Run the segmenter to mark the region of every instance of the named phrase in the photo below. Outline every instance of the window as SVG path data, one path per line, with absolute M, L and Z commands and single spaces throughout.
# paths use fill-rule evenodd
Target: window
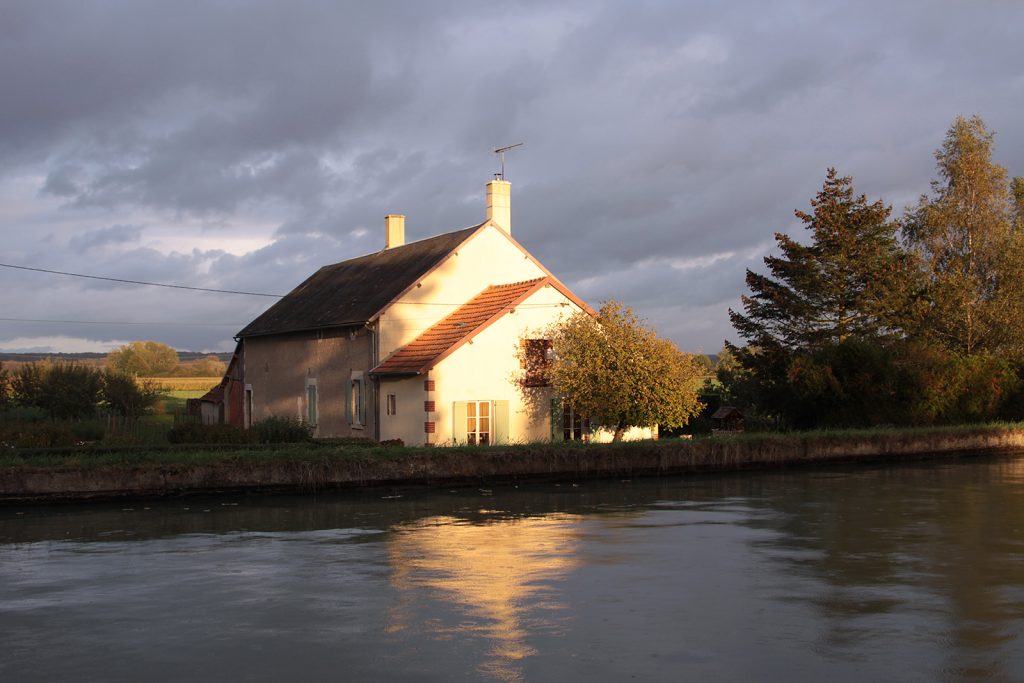
M 308 384 L 306 388 L 307 397 L 306 406 L 306 421 L 311 425 L 317 425 L 317 388 L 316 384 Z
M 491 405 L 489 401 L 468 401 L 467 406 L 467 423 L 466 427 L 467 443 L 471 445 L 489 445 L 491 441 Z
M 251 385 L 245 385 L 244 398 L 244 423 L 246 428 L 250 428 L 252 425 L 253 411 L 253 390 Z
M 365 423 L 364 393 L 363 378 L 351 378 L 347 401 L 347 415 L 349 424 L 356 426 L 361 426 Z
M 386 401 L 386 415 L 393 416 L 397 414 L 397 402 L 395 394 L 387 394 Z
M 551 340 L 545 339 L 524 339 L 522 343 L 521 367 L 524 371 L 522 382 L 523 387 L 543 387 L 550 386 L 549 372 L 551 363 L 552 345 Z
M 509 400 L 473 401 L 453 401 L 452 406 L 451 441 L 456 444 L 472 444 L 485 445 L 506 444 L 510 441 L 509 424 Z
M 585 418 L 574 412 L 570 406 L 566 405 L 563 410 L 562 428 L 563 440 L 589 441 L 590 431 L 589 419 Z

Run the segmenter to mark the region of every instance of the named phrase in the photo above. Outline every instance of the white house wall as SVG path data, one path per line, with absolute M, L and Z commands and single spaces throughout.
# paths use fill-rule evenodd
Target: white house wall
M 517 349 L 521 339 L 540 338 L 539 331 L 549 324 L 580 310 L 578 306 L 549 284 L 539 290 L 522 303 L 442 361 L 429 373 L 435 384 L 435 444 L 452 443 L 453 407 L 454 401 L 509 401 L 509 442 L 533 442 L 551 440 L 550 390 L 542 390 L 532 404 L 525 401 L 517 380 L 521 371 Z
M 380 382 L 380 437 L 381 441 L 399 439 L 406 445 L 424 444 L 425 439 L 424 423 L 429 420 L 424 404 L 428 397 L 424 387 L 425 378 L 421 376 L 398 379 L 382 378 Z M 387 415 L 387 397 L 390 393 L 396 396 L 396 415 Z
M 513 283 L 542 277 L 547 274 L 503 234 L 499 228 L 487 226 L 473 236 L 439 266 L 388 308 L 378 320 L 377 327 L 379 335 L 379 358 L 382 360 L 399 348 L 411 342 L 424 331 L 492 284 Z

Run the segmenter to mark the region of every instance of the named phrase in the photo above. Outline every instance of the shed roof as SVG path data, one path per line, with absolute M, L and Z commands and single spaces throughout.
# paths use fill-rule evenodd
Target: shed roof
M 238 337 L 268 335 L 365 323 L 409 287 L 425 275 L 480 228 L 483 224 L 410 243 L 323 267 L 240 331 Z
M 727 419 L 733 417 L 743 418 L 743 414 L 736 408 L 731 406 L 722 406 L 711 417 L 711 419 Z
M 514 284 L 492 285 L 424 332 L 413 341 L 396 351 L 371 372 L 377 375 L 409 375 L 418 374 L 430 368 L 507 312 L 514 306 L 547 284 L 558 285 L 552 278 L 543 277 Z

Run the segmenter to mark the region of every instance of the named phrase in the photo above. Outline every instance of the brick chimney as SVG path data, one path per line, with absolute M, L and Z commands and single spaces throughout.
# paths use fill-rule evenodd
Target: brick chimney
M 405 244 L 405 216 L 397 214 L 389 214 L 385 216 L 385 249 L 401 246 Z
M 510 182 L 496 179 L 489 182 L 486 187 L 486 219 L 491 220 L 511 235 L 511 211 Z

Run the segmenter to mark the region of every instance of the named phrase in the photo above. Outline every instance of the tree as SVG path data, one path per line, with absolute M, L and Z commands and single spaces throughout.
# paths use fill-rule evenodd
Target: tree
M 668 429 L 682 426 L 702 409 L 698 399 L 698 389 L 703 370 L 690 355 L 680 352 L 672 342 L 657 337 L 656 333 L 641 322 L 630 309 L 610 300 L 602 306 L 596 318 L 587 313 L 578 313 L 546 330 L 552 350 L 548 375 L 556 393 L 579 414 L 587 416 L 592 422 L 614 428 L 614 441 L 619 441 L 627 427 L 657 424 Z
M 794 383 L 808 365 L 794 365 L 794 359 L 863 340 L 878 343 L 899 336 L 905 320 L 912 318 L 909 304 L 915 284 L 913 263 L 896 239 L 897 225 L 890 220 L 891 208 L 880 201 L 869 203 L 864 195 L 855 196 L 852 178 L 838 176 L 834 168 L 829 168 L 822 188 L 811 202 L 812 212 L 794 211 L 810 233 L 808 245 L 779 232 L 775 236 L 781 255 L 764 257 L 770 276 L 747 271 L 746 282 L 751 294 L 742 298 L 743 312 L 728 311 L 733 325 L 748 344 L 742 348 L 725 343 L 733 359 L 717 373 L 730 400 L 766 417 L 783 418 L 790 424 L 803 423 L 801 397 L 808 393 Z
M 822 189 L 811 203 L 814 213 L 794 212 L 810 232 L 811 242 L 805 245 L 780 232 L 775 235 L 781 255 L 763 258 L 772 276 L 747 271 L 746 283 L 752 294 L 742 297 L 744 312 L 728 311 L 733 325 L 749 343 L 762 348 L 813 349 L 832 343 L 841 343 L 852 337 L 873 338 L 889 332 L 899 319 L 899 293 L 906 288 L 907 260 L 896 238 L 897 225 L 888 220 L 892 209 L 879 201 L 869 204 L 863 194 L 855 198 L 852 177 L 838 177 L 834 168 L 830 168 Z
M 958 116 L 947 133 L 943 146 L 935 152 L 939 178 L 932 183 L 933 197 L 921 196 L 917 207 L 906 215 L 904 231 L 907 242 L 919 256 L 924 267 L 928 308 L 922 322 L 921 334 L 925 340 L 960 354 L 1001 351 L 1020 345 L 1017 332 L 1024 319 L 1022 276 L 1024 272 L 1024 235 L 1013 227 L 1019 200 L 1011 190 L 1005 169 L 992 160 L 993 135 L 978 116 L 968 119 Z M 1018 184 L 1014 184 L 1014 191 L 1024 191 Z
M 177 352 L 169 346 L 155 341 L 134 341 L 119 348 L 109 353 L 107 357 L 107 364 L 116 371 L 124 374 L 148 377 L 167 375 L 174 371 L 179 361 Z
M 144 414 L 149 409 L 154 406 L 160 395 L 159 391 L 151 381 L 144 381 L 140 383 L 132 376 L 117 372 L 107 371 L 103 376 L 101 396 L 105 404 L 116 413 L 132 420 L 136 419 Z

